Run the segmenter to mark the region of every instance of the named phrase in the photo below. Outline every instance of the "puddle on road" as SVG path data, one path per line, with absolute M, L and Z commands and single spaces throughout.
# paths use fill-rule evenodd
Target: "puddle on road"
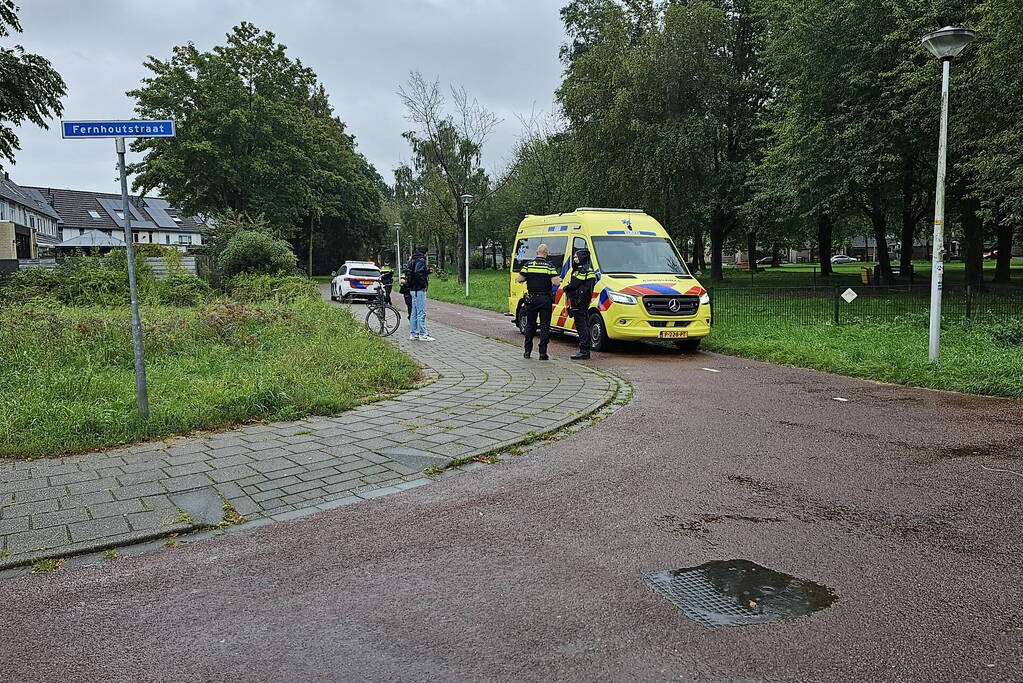
M 837 598 L 828 587 L 761 566 L 749 560 L 734 559 L 714 561 L 695 567 L 644 573 L 644 580 L 652 589 L 684 612 L 688 617 L 709 628 L 750 625 L 802 617 L 830 606 Z

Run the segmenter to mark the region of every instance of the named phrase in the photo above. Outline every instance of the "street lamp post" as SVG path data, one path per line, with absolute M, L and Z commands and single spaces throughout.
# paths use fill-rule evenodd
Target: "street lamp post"
M 399 274 L 402 260 L 400 245 L 400 230 L 402 227 L 402 223 L 394 223 L 393 226 L 396 231 L 396 247 L 395 266 L 399 268 Z
M 942 62 L 941 112 L 933 234 L 930 313 L 929 328 L 929 361 L 936 364 L 939 358 L 944 248 L 944 209 L 950 69 L 951 61 L 959 55 L 975 37 L 975 33 L 967 29 L 948 26 L 923 36 L 922 43 L 930 52 Z
M 465 222 L 465 298 L 469 298 L 470 294 L 469 283 L 470 257 L 469 238 L 469 205 L 473 200 L 473 195 L 469 194 L 463 194 L 460 198 L 464 206 Z

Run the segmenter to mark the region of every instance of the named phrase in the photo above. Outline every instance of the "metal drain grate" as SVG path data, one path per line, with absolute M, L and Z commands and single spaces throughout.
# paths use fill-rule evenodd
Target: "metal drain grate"
M 766 568 L 747 560 L 737 559 L 711 562 L 695 567 L 644 573 L 644 580 L 653 590 L 667 599 L 684 612 L 688 617 L 709 628 L 758 624 L 799 617 L 827 607 L 837 599 L 827 587 Z

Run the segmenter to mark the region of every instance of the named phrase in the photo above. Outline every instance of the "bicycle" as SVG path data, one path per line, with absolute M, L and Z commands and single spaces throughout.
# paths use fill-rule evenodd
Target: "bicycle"
M 400 325 L 401 316 L 398 310 L 391 305 L 386 295 L 386 288 L 380 283 L 375 298 L 367 303 L 368 308 L 365 320 L 365 325 L 370 332 L 378 336 L 387 337 L 397 331 Z

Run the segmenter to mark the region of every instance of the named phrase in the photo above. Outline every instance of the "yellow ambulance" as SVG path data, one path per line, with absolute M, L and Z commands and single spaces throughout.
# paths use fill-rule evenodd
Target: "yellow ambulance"
M 589 249 L 597 280 L 587 322 L 593 350 L 609 350 L 615 340 L 637 340 L 658 339 L 671 340 L 680 348 L 693 352 L 711 329 L 711 310 L 709 294 L 689 271 L 664 228 L 654 219 L 640 210 L 628 209 L 580 208 L 570 213 L 542 216 L 527 215 L 518 228 L 511 267 L 508 306 L 521 332 L 525 327 L 524 297 L 526 285 L 516 283 L 516 275 L 524 264 L 535 257 L 538 245 L 546 244 L 549 250 L 548 260 L 560 271 L 564 283 L 571 266 L 572 254 L 582 248 Z M 569 315 L 569 300 L 559 286 L 554 291 L 552 330 L 577 331 L 576 322 Z

